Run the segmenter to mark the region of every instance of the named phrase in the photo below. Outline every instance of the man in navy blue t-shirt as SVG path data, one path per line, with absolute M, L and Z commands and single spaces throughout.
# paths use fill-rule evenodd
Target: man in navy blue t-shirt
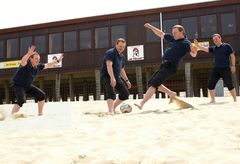
M 116 107 L 123 101 L 127 99 L 128 99 L 129 95 L 128 89 L 132 88 L 131 87 L 131 84 L 127 76 L 124 68 L 125 66 L 125 58 L 123 54 L 122 54 L 125 49 L 126 45 L 126 41 L 124 39 L 120 38 L 116 41 L 115 47 L 108 50 L 106 52 L 104 56 L 101 71 L 101 81 L 103 85 L 104 89 L 105 98 L 107 101 L 108 109 L 110 113 L 115 112 Z M 119 96 L 117 100 L 116 98 L 116 94 L 115 90 L 117 90 L 119 94 Z
M 195 45 L 201 50 L 207 52 L 212 53 L 214 57 L 214 67 L 208 83 L 208 88 L 211 99 L 211 103 L 215 103 L 215 88 L 216 84 L 220 78 L 223 78 L 224 83 L 228 88 L 233 98 L 234 102 L 236 102 L 236 91 L 233 85 L 232 80 L 231 74 L 235 73 L 236 69 L 235 64 L 235 57 L 233 49 L 230 44 L 226 43 L 223 43 L 220 35 L 215 33 L 212 37 L 213 41 L 215 45 L 208 48 L 199 45 L 197 40 L 194 40 Z M 231 59 L 231 64 L 230 62 Z
M 44 103 L 45 97 L 45 93 L 40 89 L 33 85 L 32 83 L 39 70 L 47 69 L 48 68 L 52 68 L 58 63 L 62 60 L 63 56 L 61 56 L 59 60 L 54 60 L 53 62 L 44 64 L 40 62 L 40 55 L 35 51 L 36 47 L 35 46 L 31 46 L 28 51 L 22 58 L 20 62 L 19 68 L 13 77 L 12 83 L 13 89 L 15 93 L 16 98 L 16 102 L 13 107 L 12 112 L 12 114 L 14 114 L 19 111 L 19 110 L 25 102 L 26 96 L 26 94 L 28 94 L 34 97 L 35 97 L 38 102 L 38 114 L 39 116 L 43 114 L 42 110 L 43 110 Z
M 185 38 L 185 31 L 183 26 L 179 25 L 177 25 L 173 26 L 172 30 L 172 34 L 165 33 L 159 29 L 153 26 L 148 23 L 147 22 L 144 26 L 149 29 L 153 31 L 156 35 L 168 41 L 169 42 L 168 46 L 164 52 L 162 60 L 162 63 L 159 69 L 151 78 L 148 83 L 149 87 L 143 99 L 140 103 L 141 104 L 134 104 L 141 110 L 144 105 L 152 96 L 156 91 L 159 91 L 167 94 L 171 97 L 176 96 L 176 92 L 172 91 L 163 85 L 163 82 L 167 80 L 170 76 L 176 73 L 179 65 L 179 63 L 183 56 L 189 53 L 193 57 L 197 56 L 196 55 L 197 51 L 196 47 L 192 46 L 190 41 L 189 40 Z

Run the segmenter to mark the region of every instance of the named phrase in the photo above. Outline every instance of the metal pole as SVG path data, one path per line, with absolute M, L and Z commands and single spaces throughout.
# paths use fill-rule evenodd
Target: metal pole
M 163 25 L 162 16 L 162 12 L 160 12 L 160 30 L 163 31 Z M 164 44 L 163 46 L 163 39 L 161 37 L 161 55 L 163 56 L 164 51 L 163 48 Z

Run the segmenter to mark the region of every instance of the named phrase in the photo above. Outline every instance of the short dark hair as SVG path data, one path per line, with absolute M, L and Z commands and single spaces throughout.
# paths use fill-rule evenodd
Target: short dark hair
M 118 38 L 116 41 L 116 44 L 120 43 L 118 42 L 126 43 L 126 40 L 122 38 Z
M 172 28 L 172 29 L 177 28 L 181 33 L 182 31 L 185 36 L 185 30 L 183 26 L 181 25 L 174 25 Z
M 221 38 L 221 35 L 217 33 L 213 34 L 212 37 L 218 36 L 217 37 Z

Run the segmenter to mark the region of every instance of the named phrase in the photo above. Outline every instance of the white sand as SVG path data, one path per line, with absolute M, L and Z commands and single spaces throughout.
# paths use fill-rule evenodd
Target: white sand
M 210 98 L 185 98 L 186 101 L 194 105 L 197 109 L 193 110 L 186 109 L 178 111 L 176 105 L 172 104 L 168 105 L 168 99 L 151 99 L 141 112 L 134 107 L 132 113 L 101 117 L 94 115 L 86 115 L 85 112 L 104 112 L 108 110 L 105 101 L 47 103 L 44 110 L 45 115 L 40 117 L 36 116 L 25 118 L 14 119 L 7 117 L 4 121 L 0 121 L 0 164 L 7 164 L 11 163 L 22 164 L 43 164 L 64 164 L 77 163 L 82 164 L 89 163 L 102 164 L 106 163 L 141 164 L 161 163 L 168 164 L 185 164 L 189 163 L 198 164 L 240 164 L 240 96 L 238 103 L 233 103 L 231 97 L 215 98 L 219 102 L 215 104 L 207 104 Z M 37 105 L 33 103 L 26 103 L 20 113 L 37 114 Z M 4 105 L 0 108 L 9 114 L 12 105 Z

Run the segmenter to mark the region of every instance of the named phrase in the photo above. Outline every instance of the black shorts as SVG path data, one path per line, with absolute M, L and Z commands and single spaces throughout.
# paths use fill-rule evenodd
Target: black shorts
M 110 77 L 104 76 L 101 77 L 101 82 L 104 88 L 104 90 L 105 100 L 110 99 L 111 99 L 115 100 L 116 98 L 116 90 L 119 94 L 119 99 L 122 100 L 127 100 L 129 97 L 129 92 L 125 83 L 122 79 L 116 80 L 116 85 L 114 89 L 110 84 Z
M 26 99 L 26 95 L 28 95 L 32 96 L 38 101 L 46 100 L 45 99 L 45 93 L 40 89 L 33 85 L 31 85 L 27 88 L 26 88 L 18 86 L 13 86 L 13 87 L 15 94 L 16 98 L 16 102 L 15 103 L 19 105 L 21 108 L 24 103 L 25 103 Z
M 220 78 L 222 78 L 224 82 L 224 83 L 228 88 L 228 90 L 232 90 L 234 88 L 233 86 L 231 69 L 229 68 L 214 68 L 209 79 L 208 85 L 208 89 L 211 90 L 215 89 L 216 84 Z
M 148 82 L 148 86 L 155 87 L 156 89 L 172 75 L 176 73 L 177 71 L 177 66 L 173 64 L 170 62 L 166 62 L 162 64 L 161 65 L 159 69 L 159 70 L 154 73 L 151 78 Z

